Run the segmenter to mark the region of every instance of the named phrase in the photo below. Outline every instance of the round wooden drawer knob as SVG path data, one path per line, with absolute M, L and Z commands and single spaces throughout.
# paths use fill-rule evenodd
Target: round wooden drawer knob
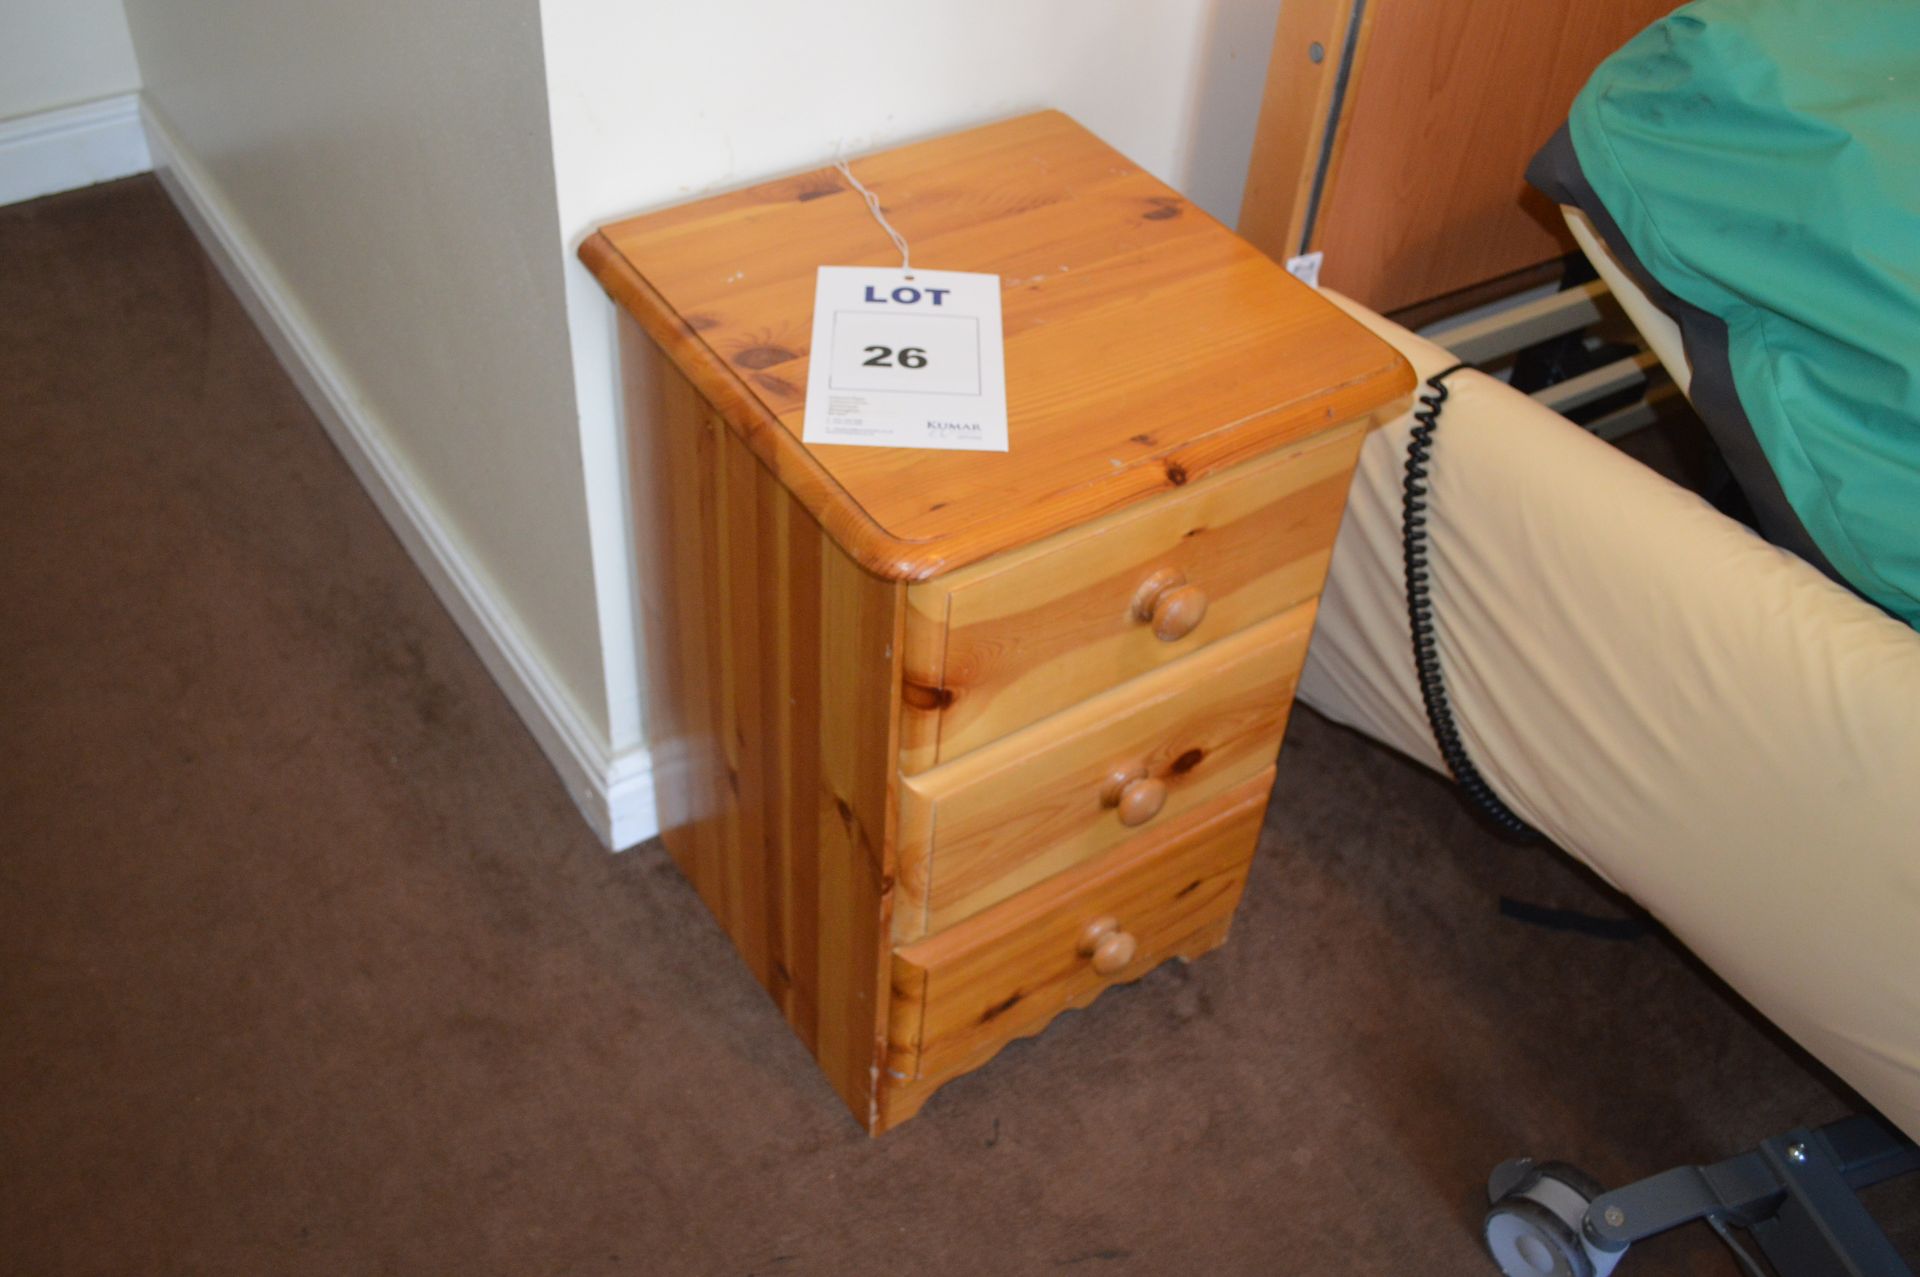
M 1101 797 L 1104 804 L 1117 809 L 1121 822 L 1130 827 L 1144 824 L 1160 812 L 1167 798 L 1166 782 L 1151 777 L 1143 766 L 1114 771 L 1103 785 Z
M 1090 958 L 1094 970 L 1103 975 L 1111 975 L 1126 968 L 1133 960 L 1137 951 L 1137 940 L 1129 933 L 1120 929 L 1117 919 L 1111 916 L 1102 916 L 1087 925 L 1079 942 L 1079 953 Z
M 1121 823 L 1130 827 L 1142 825 L 1159 813 L 1167 799 L 1167 787 L 1163 781 L 1151 778 L 1138 778 L 1130 781 L 1121 789 L 1116 806 Z
M 1161 569 L 1144 581 L 1134 597 L 1134 614 L 1137 620 L 1151 624 L 1155 636 L 1165 642 L 1177 641 L 1191 633 L 1203 621 L 1208 605 L 1207 595 L 1197 587 L 1187 583 L 1182 573 L 1172 569 Z
M 1203 620 L 1208 606 L 1208 600 L 1204 592 L 1193 585 L 1181 587 L 1162 596 L 1153 616 L 1153 629 L 1156 636 L 1163 641 L 1172 642 L 1184 637 L 1193 631 Z

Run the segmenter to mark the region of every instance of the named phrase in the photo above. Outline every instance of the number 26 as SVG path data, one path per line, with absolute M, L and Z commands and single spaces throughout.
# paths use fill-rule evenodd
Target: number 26
M 864 347 L 863 351 L 870 356 L 863 361 L 863 366 L 886 367 L 896 366 L 890 361 L 896 352 L 888 346 L 873 345 Z M 921 369 L 927 365 L 927 358 L 924 349 L 915 347 L 906 347 L 897 351 L 899 367 L 910 369 Z

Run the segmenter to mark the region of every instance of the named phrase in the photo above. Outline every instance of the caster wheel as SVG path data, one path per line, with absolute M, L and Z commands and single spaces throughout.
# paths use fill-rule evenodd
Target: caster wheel
M 1624 1252 L 1601 1252 L 1585 1241 L 1582 1231 L 1586 1207 L 1601 1191 L 1598 1185 L 1578 1169 L 1554 1161 L 1537 1165 L 1525 1160 L 1501 1164 L 1490 1179 L 1489 1192 L 1492 1203 L 1483 1223 L 1483 1239 L 1488 1252 L 1506 1277 L 1607 1277 Z

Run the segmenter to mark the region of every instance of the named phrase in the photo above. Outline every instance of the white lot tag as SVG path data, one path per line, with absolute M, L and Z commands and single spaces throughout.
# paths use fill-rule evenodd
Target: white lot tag
M 1008 437 L 999 276 L 947 271 L 822 266 L 818 271 L 802 438 L 804 442 L 979 451 L 1008 451 Z

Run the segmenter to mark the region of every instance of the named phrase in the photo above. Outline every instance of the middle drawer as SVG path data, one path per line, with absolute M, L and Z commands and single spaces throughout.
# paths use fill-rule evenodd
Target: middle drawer
M 893 934 L 898 943 L 933 934 L 1032 885 L 1206 802 L 1273 765 L 1312 628 L 1315 605 L 1309 601 L 941 767 L 900 780 L 898 835 L 899 870 Z

